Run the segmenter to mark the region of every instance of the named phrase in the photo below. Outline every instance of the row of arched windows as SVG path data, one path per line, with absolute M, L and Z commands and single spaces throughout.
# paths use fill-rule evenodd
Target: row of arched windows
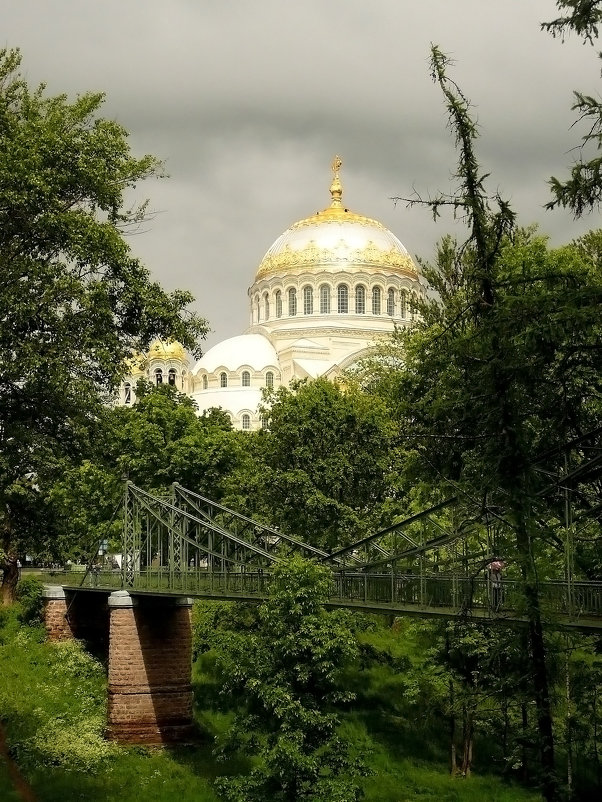
M 133 398 L 133 394 L 131 382 L 124 383 L 124 403 L 127 405 L 131 405 Z M 157 368 L 154 372 L 154 377 L 155 385 L 160 387 L 164 382 L 164 373 L 161 368 Z M 167 376 L 167 383 L 172 386 L 176 386 L 177 380 L 177 370 L 173 369 L 169 369 Z M 183 377 L 182 379 L 182 387 L 183 385 Z
M 370 290 L 362 284 L 350 289 L 347 284 L 341 283 L 336 288 L 335 304 L 337 313 L 342 314 L 351 313 L 396 316 L 406 319 L 409 311 L 412 316 L 414 312 L 415 296 L 404 290 L 398 291 L 391 287 L 385 293 L 380 286 L 375 286 Z M 289 288 L 285 295 L 287 302 L 288 316 L 297 316 L 301 301 L 303 315 L 313 315 L 316 307 L 320 314 L 331 314 L 331 286 L 323 283 L 318 289 L 318 295 L 314 304 L 314 287 L 307 285 L 301 289 L 299 300 L 297 288 Z M 262 298 L 256 293 L 254 300 L 254 316 L 256 322 L 270 319 L 271 306 L 269 294 L 265 292 Z M 283 317 L 283 293 L 278 289 L 274 296 L 275 318 Z
M 157 368 L 154 372 L 155 380 L 155 384 L 158 386 L 163 384 L 164 376 L 162 368 Z M 176 386 L 177 371 L 174 369 L 169 369 L 167 376 L 167 380 L 169 385 Z
M 241 426 L 243 430 L 251 430 L 251 417 L 248 413 L 244 413 L 241 417 Z M 268 417 L 264 415 L 261 418 L 261 429 L 268 429 Z
M 251 375 L 249 371 L 244 370 L 241 374 L 241 386 L 246 387 L 251 387 Z M 225 371 L 219 372 L 219 384 L 220 388 L 225 388 L 229 386 L 229 379 L 228 375 Z M 268 388 L 274 388 L 274 373 L 271 371 L 267 371 L 265 375 L 265 386 Z M 202 382 L 203 390 L 208 389 L 208 377 L 205 373 L 202 377 Z

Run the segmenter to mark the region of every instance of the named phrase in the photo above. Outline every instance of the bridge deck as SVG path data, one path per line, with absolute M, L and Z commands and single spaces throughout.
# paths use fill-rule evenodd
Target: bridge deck
M 390 574 L 345 573 L 334 574 L 328 606 L 381 614 L 441 618 L 464 618 L 478 621 L 520 623 L 526 620 L 522 609 L 522 596 L 519 583 L 514 580 L 504 580 L 501 589 L 494 589 L 486 578 L 443 577 Z M 62 573 L 51 574 L 52 580 L 69 590 L 109 592 L 125 588 L 133 594 L 162 596 L 187 595 L 198 599 L 261 602 L 269 594 L 270 572 L 214 572 L 197 569 L 175 572 L 164 569 L 139 571 L 132 586 L 125 587 L 120 571 L 93 572 L 87 575 Z M 602 630 L 602 583 L 576 582 L 569 586 L 564 583 L 547 581 L 540 584 L 540 597 L 543 620 L 550 626 L 595 630 Z

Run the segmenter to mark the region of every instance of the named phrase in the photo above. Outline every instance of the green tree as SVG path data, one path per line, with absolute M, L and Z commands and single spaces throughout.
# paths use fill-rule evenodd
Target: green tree
M 70 103 L 65 95 L 47 96 L 44 85 L 32 91 L 19 74 L 20 54 L 15 50 L 1 50 L 0 55 L 0 319 L 0 567 L 4 572 L 2 596 L 6 602 L 14 593 L 17 556 L 40 547 L 44 529 L 35 525 L 30 514 L 38 505 L 49 473 L 60 454 L 81 452 L 85 434 L 120 379 L 124 361 L 135 350 L 143 350 L 153 337 L 176 338 L 193 351 L 206 330 L 205 322 L 185 310 L 192 296 L 179 290 L 168 295 L 150 279 L 148 271 L 132 256 L 124 234 L 143 219 L 146 207 L 131 211 L 124 207 L 124 194 L 146 177 L 159 174 L 160 165 L 153 156 L 132 157 L 125 130 L 116 122 L 99 117 L 103 94 L 83 94 Z
M 232 637 L 232 632 L 223 644 L 220 658 L 226 682 L 224 691 L 242 700 L 242 708 L 230 731 L 229 744 L 259 757 L 259 763 L 248 776 L 218 779 L 217 788 L 229 802 L 297 802 L 313 800 L 317 802 L 351 802 L 361 797 L 357 779 L 364 770 L 360 759 L 338 732 L 337 706 L 351 698 L 342 688 L 341 672 L 356 655 L 357 645 L 343 612 L 326 612 L 323 606 L 329 595 L 329 570 L 297 557 L 274 569 L 270 598 L 260 607 L 258 631 Z
M 166 494 L 173 483 L 177 482 L 213 499 L 221 498 L 224 478 L 237 467 L 241 458 L 243 433 L 234 432 L 228 415 L 215 409 L 198 417 L 194 402 L 168 384 L 154 387 L 140 383 L 137 389 L 137 403 L 131 407 L 104 408 L 96 419 L 94 445 L 89 448 L 89 460 L 63 460 L 59 478 L 52 483 L 47 494 L 47 508 L 51 511 L 55 534 L 53 545 L 61 559 L 93 556 L 100 540 L 108 539 L 117 546 L 121 532 L 122 518 L 118 510 L 123 494 L 123 480 L 127 478 L 147 490 Z
M 598 155 L 602 146 L 602 104 L 598 98 L 575 90 L 572 110 L 576 112 L 578 122 L 586 125 L 569 178 L 563 181 L 555 177 L 549 179 L 553 198 L 546 206 L 551 209 L 560 206 L 569 208 L 577 218 L 584 213 L 600 206 L 602 199 L 602 157 Z M 554 36 L 564 38 L 569 32 L 574 32 L 587 43 L 593 45 L 597 39 L 602 16 L 602 2 L 598 0 L 557 0 L 556 4 L 561 14 L 558 18 L 542 24 L 542 28 Z
M 397 486 L 401 458 L 396 439 L 397 429 L 382 400 L 363 392 L 352 380 L 343 385 L 320 379 L 314 381 L 300 382 L 290 388 L 279 388 L 270 399 L 266 412 L 269 427 L 248 440 L 249 453 L 239 472 L 230 479 L 230 503 L 252 511 L 270 523 L 317 546 L 328 549 L 358 540 L 369 526 L 377 528 L 384 516 L 387 524 L 396 510 L 395 501 L 399 493 Z
M 581 448 L 600 420 L 601 365 L 599 307 L 602 296 L 602 279 L 598 267 L 574 248 L 549 250 L 544 239 L 527 232 L 515 232 L 512 209 L 499 196 L 489 197 L 473 146 L 477 133 L 466 97 L 446 74 L 448 59 L 435 47 L 432 53 L 433 78 L 442 89 L 459 152 L 457 195 L 435 197 L 430 203 L 436 215 L 446 204 L 465 217 L 470 235 L 461 248 L 448 239 L 441 243 L 437 263 L 422 272 L 439 295 L 421 305 L 422 321 L 409 336 L 398 335 L 405 367 L 389 380 L 388 391 L 396 384 L 394 401 L 414 449 L 413 468 L 418 476 L 459 489 L 462 502 L 468 502 L 467 517 L 502 510 L 508 539 L 522 583 L 541 756 L 541 786 L 547 801 L 558 799 L 551 704 L 538 581 L 542 555 L 547 558 L 551 539 L 548 524 L 555 497 L 545 491 L 550 476 L 559 474 L 569 439 L 582 436 Z M 546 452 L 548 458 L 538 464 L 537 456 Z M 574 451 L 569 459 L 580 459 Z

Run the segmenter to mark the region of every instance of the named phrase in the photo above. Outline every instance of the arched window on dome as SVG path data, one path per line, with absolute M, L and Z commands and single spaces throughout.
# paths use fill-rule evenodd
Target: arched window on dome
M 225 389 L 228 385 L 228 380 L 227 373 L 225 372 L 221 372 L 220 375 L 220 387 Z
M 395 292 L 393 288 L 390 288 L 387 293 L 387 315 L 394 316 L 395 312 Z
M 366 308 L 366 291 L 364 285 L 357 285 L 355 291 L 355 314 L 365 314 Z
M 349 292 L 347 284 L 340 284 L 337 289 L 338 313 L 348 313 L 349 303 Z
M 127 405 L 131 404 L 131 384 L 127 382 L 124 386 L 124 403 Z
M 168 375 L 168 381 L 169 385 L 173 386 L 177 385 L 176 384 L 177 373 L 173 368 L 169 370 Z
M 242 429 L 245 430 L 250 430 L 251 426 L 251 419 L 250 415 L 246 413 L 242 415 Z
M 276 317 L 278 318 L 282 318 L 282 294 L 280 290 L 278 290 L 275 295 Z
M 400 291 L 400 317 L 405 319 L 407 312 L 407 295 L 405 291 Z
M 155 381 L 157 386 L 162 384 L 163 382 L 163 373 L 162 369 L 158 368 L 155 371 Z
M 320 314 L 330 314 L 330 287 L 324 283 L 320 288 Z
M 376 286 L 372 288 L 372 315 L 381 315 L 381 291 L 380 287 Z
M 209 389 L 208 388 L 208 379 L 207 375 L 203 375 L 202 378 L 202 382 L 203 390 Z
M 266 321 L 269 320 L 270 314 L 270 304 L 269 299 L 267 291 L 265 294 L 264 292 L 264 317 Z
M 259 295 L 255 295 L 255 317 L 257 324 L 260 320 L 260 299 Z
M 303 289 L 303 311 L 304 315 L 309 315 L 313 314 L 313 288 L 310 286 L 305 286 Z
M 250 378 L 250 372 L 248 371 L 243 371 L 242 374 L 241 378 L 241 382 L 243 387 L 249 387 L 251 383 Z
M 271 370 L 266 373 L 265 379 L 266 387 L 270 389 L 274 388 L 274 374 Z
M 297 297 L 295 288 L 290 288 L 288 292 L 288 310 L 289 316 L 295 316 L 297 313 Z

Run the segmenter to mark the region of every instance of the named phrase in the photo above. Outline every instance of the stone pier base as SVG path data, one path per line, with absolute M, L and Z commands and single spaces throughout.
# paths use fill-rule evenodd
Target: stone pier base
M 68 605 L 65 590 L 59 585 L 45 585 L 42 593 L 44 608 L 44 621 L 48 639 L 55 642 L 72 639 L 74 636 L 71 626 L 67 617 Z
M 148 597 L 133 597 L 126 591 L 115 591 L 109 598 L 110 627 L 108 677 L 108 719 L 106 735 L 109 739 L 124 743 L 165 743 L 187 740 L 192 736 L 191 635 L 191 612 L 192 600 L 186 598 Z

